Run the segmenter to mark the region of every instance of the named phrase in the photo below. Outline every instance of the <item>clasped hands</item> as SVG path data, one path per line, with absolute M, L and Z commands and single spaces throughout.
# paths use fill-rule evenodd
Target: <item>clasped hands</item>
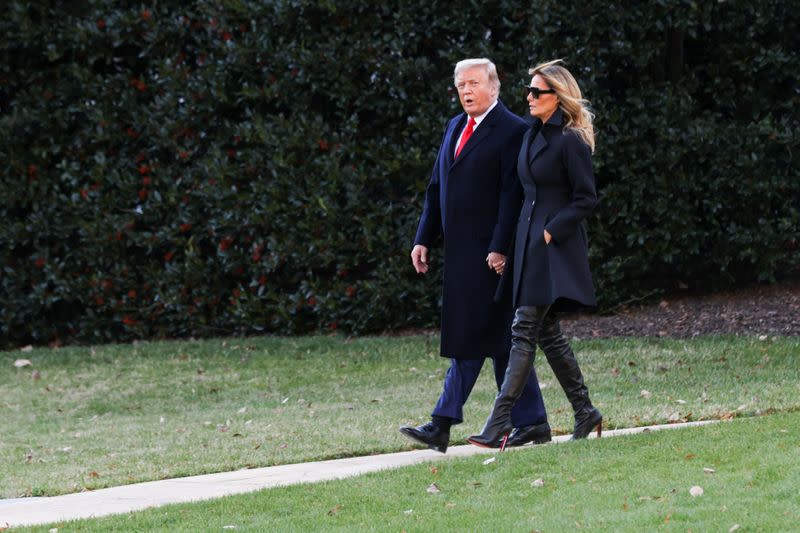
M 427 272 L 429 268 L 428 261 L 428 248 L 422 245 L 415 245 L 411 253 L 412 264 L 418 274 L 423 274 Z M 494 252 L 490 252 L 487 256 L 486 261 L 489 268 L 493 270 L 499 275 L 503 272 L 506 262 L 506 257 L 502 254 Z
M 423 274 L 427 272 L 429 268 L 428 261 L 428 247 L 421 245 L 415 245 L 412 250 L 411 254 L 412 264 L 418 274 Z M 493 270 L 499 275 L 503 273 L 506 263 L 506 256 L 496 252 L 490 252 L 485 259 L 488 267 Z M 544 239 L 547 245 L 551 242 L 552 238 L 551 234 L 546 230 L 544 230 Z

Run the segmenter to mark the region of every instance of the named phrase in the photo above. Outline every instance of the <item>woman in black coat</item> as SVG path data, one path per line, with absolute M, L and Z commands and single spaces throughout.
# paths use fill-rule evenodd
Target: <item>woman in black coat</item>
M 591 403 L 578 363 L 560 328 L 556 312 L 595 306 L 595 296 L 589 268 L 585 220 L 597 202 L 591 158 L 594 147 L 593 117 L 573 76 L 557 59 L 529 70 L 532 76 L 531 87 L 526 86 L 527 98 L 534 124 L 524 137 L 518 160 L 518 174 L 525 192 L 525 199 L 517 226 L 514 259 L 512 264 L 515 316 L 512 327 L 512 344 L 509 361 L 502 387 L 496 398 L 493 410 L 481 434 L 469 437 L 470 442 L 479 446 L 504 448 L 511 429 L 510 412 L 532 369 L 536 345 L 540 346 L 575 411 L 574 439 L 585 438 L 595 427 L 600 437 L 602 426 L 602 415 Z

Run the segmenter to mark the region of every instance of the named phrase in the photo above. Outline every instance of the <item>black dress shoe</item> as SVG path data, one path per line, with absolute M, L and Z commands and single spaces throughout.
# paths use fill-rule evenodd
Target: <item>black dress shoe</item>
M 401 433 L 412 440 L 425 445 L 431 449 L 442 453 L 446 453 L 449 441 L 449 431 L 442 428 L 433 422 L 429 422 L 418 427 L 404 426 L 399 429 Z
M 512 447 L 521 446 L 528 443 L 540 444 L 552 441 L 551 429 L 548 423 L 546 422 L 541 424 L 525 426 L 519 428 L 515 428 L 508 439 L 507 446 Z

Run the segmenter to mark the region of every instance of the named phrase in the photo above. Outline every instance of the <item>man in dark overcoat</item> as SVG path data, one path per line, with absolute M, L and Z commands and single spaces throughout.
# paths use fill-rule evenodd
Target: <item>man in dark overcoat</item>
M 441 237 L 444 245 L 444 273 L 441 322 L 441 355 L 451 359 L 441 395 L 432 413 L 432 421 L 417 427 L 405 426 L 400 429 L 402 434 L 433 449 L 444 453 L 448 447 L 450 427 L 463 421 L 462 409 L 476 381 L 486 357 L 492 358 L 497 387 L 502 384 L 508 360 L 513 312 L 509 294 L 495 302 L 494 297 L 506 260 L 522 199 L 521 189 L 516 172 L 517 156 L 527 124 L 498 101 L 500 85 L 495 65 L 487 59 L 467 59 L 456 64 L 454 80 L 464 112 L 448 121 L 429 183 L 411 255 L 412 263 L 417 273 L 424 274 L 428 271 L 429 248 Z M 522 396 L 513 408 L 512 419 L 515 429 L 507 445 L 550 441 L 550 431 L 536 373 L 532 370 Z

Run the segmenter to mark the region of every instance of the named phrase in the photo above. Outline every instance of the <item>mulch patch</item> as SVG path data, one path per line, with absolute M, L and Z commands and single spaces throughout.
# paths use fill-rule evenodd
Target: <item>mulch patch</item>
M 625 307 L 610 315 L 590 314 L 567 315 L 561 319 L 562 329 L 569 338 L 603 338 L 625 336 L 639 336 L 689 338 L 700 335 L 722 334 L 784 336 L 800 336 L 800 279 L 791 279 L 768 285 L 756 285 L 744 288 L 703 295 L 674 295 L 666 297 L 657 304 Z

